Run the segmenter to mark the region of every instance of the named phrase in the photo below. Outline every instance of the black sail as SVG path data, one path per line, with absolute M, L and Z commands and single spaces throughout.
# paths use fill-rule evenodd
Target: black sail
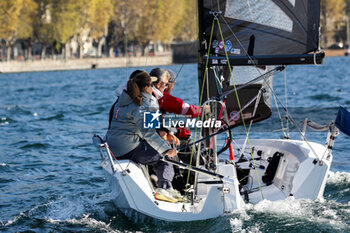
M 265 73 L 277 65 L 312 64 L 321 64 L 324 57 L 324 52 L 318 52 L 319 44 L 320 9 L 320 0 L 198 0 L 199 30 L 199 54 L 198 59 L 200 98 L 201 103 L 207 99 L 220 96 L 226 103 L 231 125 L 238 125 L 242 123 L 242 119 L 237 112 L 246 107 L 243 111 L 243 116 L 246 120 L 250 119 L 256 122 L 268 118 L 271 114 L 271 106 L 272 76 L 253 84 L 245 86 L 244 84 Z M 238 89 L 238 100 L 235 91 L 230 92 L 234 87 L 234 83 Z M 255 116 L 253 113 L 255 106 L 257 107 Z M 260 98 L 255 99 L 260 91 Z M 242 84 L 245 88 L 239 88 Z M 258 106 L 255 104 L 259 100 Z M 212 25 L 214 25 L 212 34 Z
M 199 3 L 199 10 L 200 38 L 208 43 L 209 41 L 213 18 L 216 16 L 220 24 L 222 33 L 231 65 L 256 65 L 305 64 L 317 62 L 321 64 L 324 54 L 307 54 L 317 50 L 319 43 L 320 9 L 320 0 L 219 0 L 204 0 Z M 210 64 L 216 65 L 226 64 L 226 56 L 219 28 L 215 25 L 210 54 Z

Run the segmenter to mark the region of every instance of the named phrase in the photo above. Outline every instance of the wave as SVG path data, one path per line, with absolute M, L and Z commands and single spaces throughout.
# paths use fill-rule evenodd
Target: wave
M 232 232 L 237 233 L 243 233 L 241 232 L 248 233 L 258 233 L 263 232 L 259 230 L 261 229 L 257 223 L 252 226 L 244 227 L 243 228 L 244 221 L 242 219 L 238 218 L 230 218 L 230 224 Z
M 346 172 L 338 172 L 340 171 L 334 172 L 330 171 L 328 175 L 327 182 L 327 184 L 349 184 L 350 186 L 350 173 Z
M 301 199 L 296 200 L 294 197 L 290 197 L 285 200 L 272 202 L 268 200 L 264 200 L 254 205 L 252 204 L 247 204 L 243 210 L 236 211 L 230 219 L 230 224 L 233 232 L 277 232 L 281 231 L 306 232 L 346 232 L 350 230 L 350 226 L 348 220 L 348 216 L 350 212 L 350 202 L 346 204 L 338 203 L 334 201 L 328 201 L 322 200 L 316 201 Z
M 0 120 L 0 125 L 8 125 L 8 124 L 16 122 L 17 121 L 13 119 L 8 117 L 1 117 Z
M 47 219 L 47 222 L 54 224 L 68 224 L 76 226 L 81 226 L 87 228 L 91 231 L 96 231 L 101 232 L 99 231 L 106 232 L 116 233 L 123 232 L 112 228 L 108 222 L 108 224 L 102 221 L 99 221 L 94 218 L 90 217 L 90 215 L 88 214 L 84 214 L 82 218 L 77 219 L 73 218 L 74 219 L 68 219 L 63 221 L 59 220 L 55 220 L 50 218 Z
M 12 226 L 18 224 L 22 218 L 26 218 L 39 220 L 40 219 L 51 222 L 65 222 L 73 220 L 78 220 L 82 218 L 87 214 L 96 216 L 96 218 L 101 219 L 108 219 L 108 217 L 105 213 L 102 205 L 100 204 L 110 200 L 110 194 L 103 194 L 101 195 L 96 195 L 91 198 L 79 196 L 78 198 L 71 197 L 67 197 L 57 198 L 53 200 L 50 200 L 45 203 L 36 206 L 30 209 L 25 211 L 21 211 L 18 215 L 6 221 L 0 221 L 2 226 Z
M 38 119 L 41 121 L 45 121 L 58 120 L 63 120 L 65 116 L 63 113 L 61 113 L 48 117 Z
M 48 146 L 48 144 L 38 143 L 30 143 L 25 145 L 19 148 L 22 149 L 28 149 L 35 148 L 33 149 L 47 148 Z
M 319 94 L 317 95 L 313 95 L 309 97 L 310 99 L 317 100 L 335 101 L 338 101 L 342 99 L 340 97 L 336 97 L 326 94 Z
M 232 232 L 277 232 L 281 231 L 306 232 L 350 232 L 350 224 L 349 220 L 350 210 L 350 172 L 330 172 L 327 180 L 324 198 L 315 201 L 306 199 L 296 199 L 293 197 L 289 197 L 285 200 L 275 201 L 264 200 L 254 205 L 250 204 L 245 205 L 244 209 L 235 211 L 229 220 L 231 226 Z

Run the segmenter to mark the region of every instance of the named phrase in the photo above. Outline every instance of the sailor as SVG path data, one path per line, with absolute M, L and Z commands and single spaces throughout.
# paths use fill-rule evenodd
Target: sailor
M 168 113 L 172 113 L 184 115 L 190 118 L 195 118 L 200 116 L 202 111 L 200 107 L 193 105 L 188 104 L 181 99 L 173 96 L 169 93 L 173 90 L 176 80 L 176 74 L 171 70 L 167 70 L 160 68 L 154 68 L 150 73 L 151 76 L 157 76 L 157 81 L 153 83 L 153 94 L 158 100 L 159 105 L 161 110 L 163 114 Z M 178 127 L 174 128 L 170 128 L 164 129 L 168 135 L 172 135 L 172 131 L 173 131 L 177 140 L 177 144 L 181 148 L 187 148 L 179 151 L 178 155 L 173 158 L 173 160 L 180 161 L 187 163 L 187 164 L 192 163 L 192 165 L 196 165 L 196 159 L 192 156 L 197 153 L 195 151 L 196 148 L 190 147 L 185 147 L 189 144 L 192 143 L 191 138 L 191 132 L 188 128 L 182 127 Z M 175 177 L 173 180 L 173 184 L 174 188 L 182 192 L 187 182 L 187 171 L 175 168 Z M 190 183 L 193 183 L 194 174 L 191 174 L 190 179 Z M 205 112 L 209 112 L 209 106 L 206 105 Z
M 127 88 L 121 94 L 118 101 L 115 105 L 113 111 L 113 117 L 109 128 L 106 135 L 106 139 L 113 154 L 119 159 L 129 159 L 135 162 L 147 165 L 154 165 L 158 180 L 158 185 L 157 194 L 159 199 L 165 198 L 166 200 L 176 202 L 176 198 L 181 198 L 181 196 L 176 190 L 172 189 L 172 181 L 174 174 L 174 170 L 172 165 L 159 160 L 164 155 L 171 157 L 176 155 L 177 151 L 171 148 L 168 142 L 161 138 L 154 128 L 144 128 L 144 112 L 156 112 L 159 108 L 157 100 L 152 95 L 152 81 L 157 80 L 145 71 L 135 71 L 131 76 L 127 83 Z
M 160 68 L 154 68 L 149 74 L 158 78 L 156 82 L 153 83 L 154 87 L 153 88 L 153 92 L 158 100 L 159 105 L 162 112 L 172 113 L 184 115 L 191 118 L 195 118 L 201 115 L 201 108 L 197 106 L 188 104 L 181 99 L 173 96 L 169 93 L 173 90 L 176 79 L 176 75 L 173 71 Z
M 157 81 L 153 83 L 153 94 L 158 100 L 159 105 L 160 109 L 163 114 L 168 113 L 172 113 L 184 115 L 190 118 L 195 118 L 201 116 L 202 109 L 195 105 L 191 105 L 185 102 L 181 99 L 173 96 L 169 93 L 173 90 L 176 80 L 176 74 L 171 70 L 167 70 L 160 68 L 154 68 L 150 73 L 151 76 L 157 77 Z M 177 127 L 175 134 L 178 138 L 188 140 L 191 136 L 191 132 L 189 129 L 182 127 Z M 206 113 L 210 111 L 209 106 L 206 105 L 204 109 Z

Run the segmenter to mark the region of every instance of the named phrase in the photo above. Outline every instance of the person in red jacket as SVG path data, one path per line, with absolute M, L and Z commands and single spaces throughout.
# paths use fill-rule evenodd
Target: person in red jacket
M 171 70 L 167 70 L 160 68 L 155 68 L 150 72 L 151 76 L 159 77 L 158 78 L 157 82 L 154 82 L 154 96 L 158 97 L 158 101 L 160 110 L 164 113 L 172 113 L 184 115 L 190 118 L 195 118 L 200 117 L 201 113 L 201 108 L 195 105 L 191 105 L 183 101 L 182 99 L 175 97 L 170 94 L 174 87 L 176 80 L 176 74 Z M 191 130 L 185 127 L 177 127 L 172 129 L 179 140 L 180 143 L 179 148 L 183 148 L 178 153 L 177 157 L 172 158 L 175 160 L 183 162 L 189 164 L 196 165 L 196 156 L 195 158 L 197 147 L 192 146 L 188 147 L 188 145 L 192 143 L 191 136 Z M 180 169 L 176 167 L 175 170 L 175 175 L 172 183 L 174 188 L 178 190 L 184 195 L 184 190 L 187 186 L 186 185 L 194 183 L 194 174 L 192 171 L 187 182 L 188 173 L 187 175 L 187 170 Z M 207 110 L 205 107 L 205 111 Z

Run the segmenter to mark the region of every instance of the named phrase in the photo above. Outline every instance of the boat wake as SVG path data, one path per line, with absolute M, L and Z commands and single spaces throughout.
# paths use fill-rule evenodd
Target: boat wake
M 290 230 L 304 232 L 348 232 L 350 229 L 349 214 L 350 216 L 350 173 L 344 172 L 330 172 L 327 181 L 326 188 L 323 199 L 315 201 L 303 199 L 298 200 L 290 197 L 285 200 L 272 202 L 267 200 L 262 201 L 255 205 L 249 204 L 245 206 L 245 209 L 239 211 L 230 217 L 230 224 L 233 232 L 277 232 L 281 230 L 286 231 Z

